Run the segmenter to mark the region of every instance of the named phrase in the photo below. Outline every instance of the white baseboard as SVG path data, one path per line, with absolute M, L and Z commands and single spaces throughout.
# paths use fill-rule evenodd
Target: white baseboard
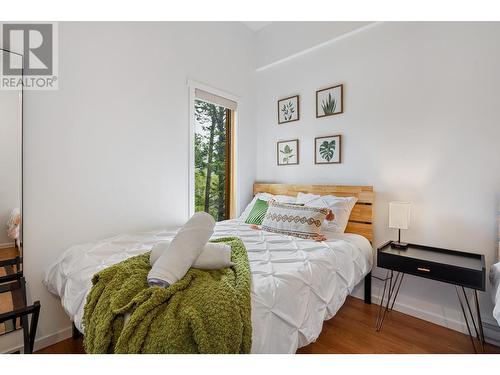
M 39 338 L 35 340 L 34 351 L 36 351 L 55 344 L 72 336 L 72 326 L 66 328 L 55 333 L 44 336 Z M 5 353 L 10 353 L 18 351 L 22 352 L 24 348 L 23 343 L 5 350 Z M 21 340 L 22 342 L 22 337 Z
M 405 314 L 448 328 L 465 334 L 468 334 L 465 322 L 449 318 L 445 318 L 444 316 L 431 312 L 423 310 L 417 307 L 406 304 L 400 303 L 397 300 L 394 306 L 394 310 L 398 311 Z M 486 342 L 500 347 L 500 328 L 497 324 L 483 321 L 483 328 Z M 380 295 L 372 295 L 372 303 L 380 303 Z
M 15 247 L 15 243 L 13 240 L 12 242 L 6 243 L 0 243 L 0 249 L 10 248 Z
M 491 344 L 500 347 L 500 326 L 487 322 L 483 322 L 483 326 L 485 338 L 486 341 Z

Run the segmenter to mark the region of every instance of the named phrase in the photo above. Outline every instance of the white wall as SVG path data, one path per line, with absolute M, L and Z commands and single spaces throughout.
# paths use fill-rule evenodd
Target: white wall
M 57 298 L 50 295 L 42 284 L 43 272 L 70 245 L 94 240 L 124 232 L 172 226 L 186 221 L 188 213 L 188 181 L 189 123 L 187 78 L 193 79 L 240 97 L 238 131 L 239 141 L 240 199 L 246 202 L 250 196 L 255 174 L 255 144 L 253 94 L 254 90 L 253 33 L 240 23 L 61 23 L 59 28 L 60 90 L 52 92 L 27 92 L 25 103 L 25 269 L 31 300 L 40 300 L 42 307 L 37 337 L 42 339 L 62 330 L 62 335 L 67 335 L 70 323 Z M 18 343 L 19 336 L 0 337 L 0 352 Z
M 20 208 L 21 196 L 21 99 L 19 90 L 14 91 L 0 91 L 0 245 L 5 244 L 9 244 L 14 245 L 14 241 L 7 236 L 5 225 L 13 208 Z M 0 50 L 0 57 L 3 57 L 2 52 Z
M 344 22 L 339 21 L 335 22 L 274 22 L 266 26 L 256 34 L 256 68 L 260 69 L 275 63 L 290 56 L 347 34 L 371 24 L 371 22 Z
M 496 212 L 500 182 L 498 141 L 500 137 L 500 116 L 498 109 L 500 78 L 500 45 L 497 37 L 500 33 L 500 23 L 383 23 L 337 42 L 258 73 L 257 104 L 258 123 L 257 176 L 258 181 L 289 183 L 358 184 L 373 185 L 376 193 L 375 216 L 375 246 L 396 237 L 395 231 L 388 229 L 388 202 L 392 200 L 408 200 L 413 202 L 414 212 L 411 228 L 403 233 L 403 240 L 485 254 L 488 269 L 496 259 Z M 409 276 L 405 281 L 400 292 L 398 309 L 458 329 L 463 328 L 455 291 L 452 286 Z M 315 90 L 336 83 L 345 84 L 344 115 L 315 119 Z M 342 165 L 313 165 L 313 137 L 342 133 Z M 301 121 L 277 126 L 276 102 L 279 98 L 300 93 Z M 276 141 L 300 138 L 300 165 L 277 167 L 276 162 Z M 484 320 L 492 323 L 490 295 L 481 292 Z M 380 294 L 379 284 L 375 284 L 374 295 Z M 382 270 L 375 270 L 375 274 L 383 276 Z

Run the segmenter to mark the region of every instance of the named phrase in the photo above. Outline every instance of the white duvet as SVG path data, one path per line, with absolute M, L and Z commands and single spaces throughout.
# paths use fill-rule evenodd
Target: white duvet
M 493 316 L 497 321 L 500 326 L 500 261 L 491 267 L 490 274 L 490 280 L 493 287 L 492 292 L 493 301 L 494 305 Z
M 252 353 L 295 353 L 297 349 L 316 340 L 322 329 L 323 321 L 334 316 L 353 289 L 371 269 L 373 258 L 371 245 L 366 238 L 353 234 L 330 234 L 327 241 L 317 242 L 255 230 L 237 219 L 217 223 L 213 238 L 236 236 L 242 239 L 248 252 L 252 276 Z M 91 278 L 96 272 L 130 257 L 149 251 L 156 243 L 173 237 L 176 231 L 156 231 L 154 232 L 121 235 L 98 242 L 73 246 L 63 253 L 54 265 L 47 270 L 44 282 L 50 292 L 59 296 L 64 308 L 79 330 L 84 331 L 81 324 L 86 296 L 91 287 Z

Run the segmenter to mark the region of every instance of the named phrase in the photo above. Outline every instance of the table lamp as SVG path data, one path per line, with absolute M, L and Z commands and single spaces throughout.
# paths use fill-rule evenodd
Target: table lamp
M 392 247 L 402 249 L 406 249 L 409 245 L 406 243 L 401 243 L 401 229 L 408 229 L 410 218 L 410 214 L 411 202 L 389 202 L 389 228 L 393 228 L 398 229 L 398 241 L 396 242 L 393 241 L 391 244 Z

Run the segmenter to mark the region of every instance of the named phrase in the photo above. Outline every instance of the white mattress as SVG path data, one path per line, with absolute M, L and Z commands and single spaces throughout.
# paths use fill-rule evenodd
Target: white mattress
M 373 260 L 372 247 L 366 238 L 353 234 L 327 235 L 328 241 L 317 242 L 255 230 L 238 220 L 229 220 L 217 223 L 213 238 L 236 236 L 242 239 L 248 252 L 252 276 L 252 305 L 253 353 L 295 353 L 298 348 L 315 341 L 321 332 L 323 321 L 334 316 L 353 289 L 371 269 Z M 47 270 L 44 282 L 50 292 L 59 296 L 65 310 L 80 331 L 86 296 L 91 287 L 91 278 L 96 272 L 130 257 L 149 251 L 155 243 L 173 237 L 176 231 L 156 231 L 154 232 L 121 235 L 98 242 L 73 246 L 61 255 L 55 264 Z
M 492 292 L 493 301 L 494 305 L 493 316 L 497 321 L 500 326 L 500 262 L 499 262 L 491 266 L 490 273 L 490 280 L 493 287 Z

